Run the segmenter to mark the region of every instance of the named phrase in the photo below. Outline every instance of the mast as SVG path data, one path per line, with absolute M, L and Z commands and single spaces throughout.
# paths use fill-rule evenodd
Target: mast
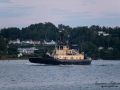
M 65 33 L 64 29 L 63 29 L 59 31 L 60 33 L 60 43 L 65 43 Z

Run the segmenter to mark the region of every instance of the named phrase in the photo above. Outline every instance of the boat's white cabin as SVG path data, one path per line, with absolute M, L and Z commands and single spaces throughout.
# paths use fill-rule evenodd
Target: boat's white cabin
M 57 45 L 56 44 L 55 49 L 52 55 L 54 58 L 68 60 L 80 60 L 84 59 L 84 55 L 83 54 L 79 54 L 79 51 L 76 49 L 71 49 L 73 48 L 69 49 L 71 48 L 67 45 Z

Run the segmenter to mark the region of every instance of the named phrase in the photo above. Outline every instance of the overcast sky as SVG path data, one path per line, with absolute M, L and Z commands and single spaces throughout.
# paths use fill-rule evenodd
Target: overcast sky
M 56 26 L 59 24 L 69 25 L 70 27 L 85 26 L 97 25 L 102 26 L 107 26 L 112 27 L 119 26 L 120 28 L 120 0 L 0 0 L 0 28 L 9 27 L 16 27 L 20 28 L 29 26 L 31 24 L 39 23 L 50 22 L 56 25 Z

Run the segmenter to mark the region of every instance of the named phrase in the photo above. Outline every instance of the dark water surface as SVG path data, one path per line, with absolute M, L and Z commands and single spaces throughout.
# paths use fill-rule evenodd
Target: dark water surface
M 59 65 L 57 66 L 47 65 L 33 64 L 31 63 L 27 60 L 21 61 L 23 60 L 13 60 L 7 61 L 7 60 L 5 61 L 0 61 L 0 90 L 120 90 L 120 61 L 115 61 L 105 60 L 107 61 L 99 60 L 93 60 L 91 65 Z

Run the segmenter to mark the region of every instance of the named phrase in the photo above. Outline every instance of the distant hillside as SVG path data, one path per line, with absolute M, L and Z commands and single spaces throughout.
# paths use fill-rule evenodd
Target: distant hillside
M 31 39 L 35 40 L 39 40 L 43 41 L 44 39 L 55 40 L 55 41 L 60 39 L 59 34 L 59 30 L 64 29 L 66 33 L 66 40 L 70 39 L 73 43 L 77 43 L 79 46 L 79 50 L 80 52 L 84 52 L 89 56 L 90 56 L 95 59 L 101 58 L 104 59 L 120 59 L 120 27 L 113 27 L 115 28 L 107 27 L 103 27 L 92 25 L 91 27 L 83 26 L 72 28 L 70 26 L 66 26 L 61 24 L 57 25 L 59 26 L 57 27 L 53 24 L 49 22 L 45 23 L 32 24 L 29 26 L 25 28 L 20 29 L 16 27 L 6 28 L 0 30 L 0 36 L 6 38 L 7 42 L 11 39 L 11 40 L 19 38 L 21 40 Z M 104 48 L 102 49 L 98 48 L 101 47 L 100 46 Z M 69 38 L 67 37 L 70 36 Z

